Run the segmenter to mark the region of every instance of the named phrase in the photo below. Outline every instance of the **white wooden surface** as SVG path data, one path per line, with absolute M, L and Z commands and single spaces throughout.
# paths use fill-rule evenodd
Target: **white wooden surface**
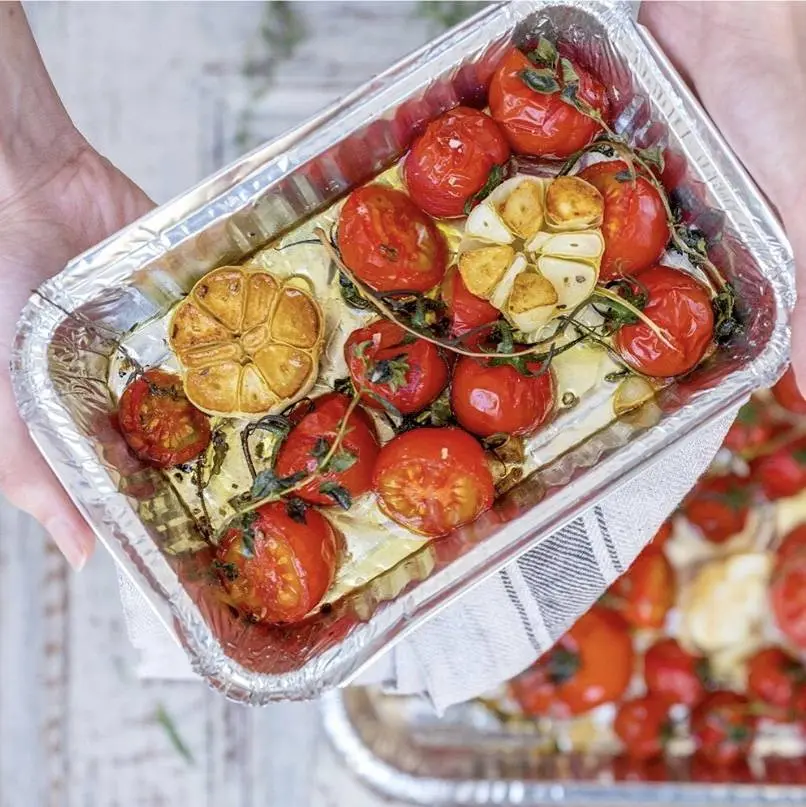
M 71 574 L 35 524 L 2 502 L 0 506 L 0 807 L 156 807 L 167 804 L 194 807 L 333 807 L 369 807 L 379 802 L 355 787 L 319 737 L 315 704 L 281 704 L 259 711 L 231 705 L 199 683 L 142 682 L 135 678 L 111 561 L 100 550 L 79 576 Z M 47 64 L 71 114 L 93 144 L 125 170 L 158 202 L 168 199 L 244 149 L 293 125 L 437 33 L 440 26 L 415 3 L 330 2 L 286 5 L 278 3 L 36 3 L 26 7 Z M 167 713 L 191 755 L 186 760 L 157 719 L 160 708 Z M 285 41 L 295 38 L 300 24 L 306 34 L 291 54 Z

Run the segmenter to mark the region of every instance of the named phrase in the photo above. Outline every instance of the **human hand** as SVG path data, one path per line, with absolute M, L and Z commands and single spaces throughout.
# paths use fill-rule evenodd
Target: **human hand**
M 72 258 L 154 207 L 145 194 L 92 148 L 73 126 L 48 79 L 18 4 L 0 4 L 0 420 L 4 425 L 3 462 L 0 466 L 0 491 L 16 506 L 30 513 L 47 529 L 73 568 L 81 568 L 93 549 L 94 536 L 32 442 L 16 408 L 9 373 L 10 353 L 19 314 L 32 290 L 64 267 Z
M 643 2 L 639 16 L 691 87 L 759 186 L 777 208 L 794 249 L 799 297 L 793 316 L 792 362 L 801 390 L 806 394 L 806 233 L 802 225 L 806 214 L 806 160 L 801 143 L 806 132 L 806 60 L 802 54 L 802 42 L 806 41 L 806 6 L 793 2 Z

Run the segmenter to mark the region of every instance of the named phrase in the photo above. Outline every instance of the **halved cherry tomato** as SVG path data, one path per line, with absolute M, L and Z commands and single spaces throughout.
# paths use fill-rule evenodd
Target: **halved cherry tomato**
M 525 714 L 533 716 L 551 716 L 563 718 L 584 713 L 604 703 L 618 700 L 627 689 L 633 670 L 633 650 L 627 624 L 619 614 L 596 604 L 542 657 L 530 668 L 510 682 L 510 691 Z
M 216 567 L 222 582 L 234 605 L 253 622 L 288 623 L 301 620 L 319 603 L 332 582 L 336 566 L 338 534 L 328 520 L 313 508 L 290 511 L 287 502 L 272 502 L 244 515 L 227 531 L 218 547 Z
M 793 708 L 796 692 L 806 681 L 806 670 L 801 663 L 779 647 L 767 647 L 756 652 L 748 662 L 748 676 L 747 689 L 749 695 L 773 706 L 788 710 Z
M 707 477 L 700 482 L 684 503 L 682 509 L 687 519 L 698 528 L 706 539 L 714 543 L 721 543 L 743 530 L 747 522 L 752 496 L 749 480 L 731 474 L 722 476 Z
M 670 705 L 682 704 L 691 708 L 701 701 L 705 694 L 705 689 L 702 672 L 705 662 L 704 658 L 695 656 L 686 651 L 675 639 L 667 638 L 654 643 L 646 652 L 644 659 L 644 678 L 648 691 L 662 698 Z
M 432 216 L 440 218 L 453 218 L 468 214 L 466 206 L 486 184 L 493 166 L 502 166 L 510 156 L 510 148 L 504 133 L 495 121 L 485 113 L 472 108 L 459 106 L 445 113 L 430 123 L 425 132 L 413 145 L 404 162 L 403 173 L 410 196 L 421 209 Z
M 458 421 L 468 431 L 483 437 L 501 433 L 512 435 L 526 435 L 534 432 L 550 418 L 555 408 L 555 383 L 552 371 L 545 368 L 539 361 L 526 364 L 527 370 L 535 375 L 526 375 L 510 364 L 493 365 L 490 360 L 470 358 L 462 356 L 454 368 L 451 390 L 451 406 Z
M 604 215 L 601 229 L 605 242 L 605 251 L 601 261 L 600 280 L 604 281 L 638 273 L 652 266 L 660 259 L 669 240 L 670 234 L 666 211 L 658 191 L 646 177 L 640 175 L 631 180 L 628 167 L 622 160 L 595 163 L 582 171 L 579 176 L 596 187 L 604 197 Z
M 789 367 L 783 376 L 771 390 L 772 395 L 778 404 L 785 409 L 795 414 L 806 414 L 806 400 L 801 393 L 797 383 L 793 369 Z
M 146 372 L 126 387 L 119 401 L 118 423 L 125 440 L 138 457 L 152 465 L 161 468 L 169 468 L 189 461 L 200 455 L 208 447 L 211 437 L 211 430 L 208 417 L 189 402 L 184 393 L 181 379 L 175 374 L 155 369 Z
M 668 702 L 652 694 L 626 701 L 620 705 L 614 721 L 614 731 L 624 745 L 627 755 L 637 760 L 647 760 L 656 758 L 663 754 L 664 749 L 672 734 Z
M 806 650 L 806 554 L 798 553 L 791 556 L 788 560 L 777 567 L 772 577 L 770 588 L 770 600 L 774 617 L 779 628 L 786 637 L 802 650 Z
M 672 535 L 673 527 L 671 518 L 663 523 L 654 536 L 651 543 L 656 547 L 661 548 L 665 545 Z
M 664 623 L 667 613 L 674 603 L 676 584 L 673 570 L 663 551 L 658 547 L 650 544 L 641 552 L 627 572 L 613 583 L 610 590 L 615 606 L 628 622 L 635 628 L 660 628 Z
M 405 193 L 379 184 L 371 184 L 351 192 L 341 211 L 338 228 L 338 243 L 343 261 L 360 279 L 379 292 L 403 290 L 425 292 L 437 285 L 445 274 L 447 253 L 444 239 L 431 218 L 421 211 Z
M 435 345 L 425 340 L 411 337 L 398 325 L 388 320 L 380 320 L 352 333 L 346 342 L 344 352 L 349 372 L 354 385 L 368 390 L 391 404 L 404 415 L 420 411 L 436 399 L 447 385 L 449 378 L 448 364 Z M 374 395 L 365 395 L 363 401 L 369 407 L 379 409 L 384 406 Z
M 353 499 L 370 490 L 374 465 L 380 449 L 375 427 L 370 417 L 358 406 L 350 415 L 346 431 L 339 447 L 324 471 L 295 493 L 300 499 L 315 505 L 331 505 L 336 503 L 333 497 L 320 491 L 323 485 L 334 484 L 344 488 Z M 350 404 L 350 399 L 342 394 L 332 393 L 317 398 L 313 403 L 313 408 L 296 424 L 282 444 L 277 456 L 275 471 L 278 476 L 285 477 L 298 473 L 312 473 L 332 446 Z
M 637 277 L 637 283 L 649 296 L 643 313 L 662 330 L 671 347 L 664 343 L 656 333 L 643 321 L 621 327 L 615 338 L 617 350 L 630 366 L 644 374 L 657 377 L 671 377 L 681 375 L 691 370 L 700 362 L 713 339 L 714 315 L 708 290 L 692 276 L 675 268 L 659 265 L 641 272 Z
M 726 436 L 724 443 L 725 447 L 734 452 L 739 453 L 758 448 L 771 439 L 776 431 L 775 427 L 766 416 L 766 412 L 756 400 L 751 400 L 740 409 L 736 419 Z
M 752 713 L 749 700 L 745 696 L 729 691 L 718 691 L 708 695 L 693 711 L 691 721 L 692 732 L 698 745 L 698 752 L 701 757 L 718 766 L 731 765 L 747 756 L 754 739 L 756 720 Z
M 806 524 L 801 524 L 790 531 L 782 540 L 776 551 L 776 567 L 780 568 L 782 565 L 800 555 L 806 554 Z
M 456 528 L 474 521 L 493 504 L 495 493 L 492 477 L 484 452 L 479 443 L 464 431 L 454 427 L 416 429 L 400 434 L 382 448 L 375 468 L 374 483 L 381 509 L 395 521 L 413 531 L 431 537 L 446 535 Z
M 544 93 L 535 91 L 526 84 L 523 77 L 524 71 L 535 71 L 535 65 L 520 51 L 514 48 L 505 54 L 491 81 L 488 98 L 491 115 L 504 129 L 514 151 L 524 154 L 565 158 L 587 145 L 601 129 L 600 124 L 561 99 L 560 92 Z M 587 71 L 575 64 L 574 69 L 579 78 L 578 97 L 607 118 L 608 105 L 604 86 Z M 558 67 L 557 78 L 561 75 Z
M 806 487 L 806 439 L 799 439 L 768 454 L 754 459 L 750 464 L 751 475 L 754 481 L 758 483 L 767 499 L 771 501 L 796 495 Z
M 487 301 L 471 293 L 467 288 L 457 268 L 453 266 L 447 273 L 442 285 L 442 296 L 447 307 L 452 326 L 452 333 L 456 336 L 460 336 L 474 329 L 497 321 L 500 317 L 500 312 Z M 480 337 L 484 336 L 484 332 L 479 332 Z

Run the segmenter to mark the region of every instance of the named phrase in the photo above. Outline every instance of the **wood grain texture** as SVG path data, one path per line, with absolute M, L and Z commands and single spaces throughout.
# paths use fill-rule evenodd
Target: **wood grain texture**
M 0 507 L 0 807 L 174 807 L 329 807 L 340 804 L 368 807 L 379 803 L 356 786 L 321 740 L 315 704 L 279 704 L 259 711 L 229 704 L 200 682 L 139 681 L 135 677 L 133 651 L 128 643 L 111 560 L 100 550 L 80 575 L 72 575 L 35 523 L 3 503 Z M 436 34 L 436 24 L 418 14 L 416 2 L 335 2 L 294 4 L 292 18 L 305 34 L 293 49 L 282 38 L 295 33 L 281 4 L 251 3 L 32 3 L 26 7 L 49 70 L 74 120 L 91 141 L 159 202 L 169 199 L 244 150 L 295 125 Z M 163 709 L 192 759 L 185 758 L 157 717 Z

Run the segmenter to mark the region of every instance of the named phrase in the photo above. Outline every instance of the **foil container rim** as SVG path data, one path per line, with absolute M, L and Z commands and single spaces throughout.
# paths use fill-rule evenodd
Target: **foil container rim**
M 125 497 L 119 493 L 58 399 L 47 372 L 46 358 L 49 341 L 64 316 L 36 296 L 31 298 L 22 312 L 12 354 L 12 383 L 21 413 L 44 456 L 104 544 L 167 626 L 175 620 L 196 670 L 233 699 L 259 704 L 281 697 L 306 697 L 353 679 L 382 652 L 473 585 L 577 515 L 591 497 L 614 489 L 660 457 L 677 438 L 708 424 L 741 402 L 752 387 L 774 382 L 785 366 L 789 332 L 788 317 L 795 300 L 793 257 L 780 227 L 744 171 L 716 134 L 732 173 L 731 182 L 720 172 L 721 190 L 735 195 L 732 211 L 742 212 L 741 231 L 754 234 L 752 251 L 775 295 L 775 323 L 767 346 L 755 359 L 733 374 L 742 378 L 745 386 L 725 383 L 712 391 L 707 400 L 685 405 L 666 419 L 664 428 L 650 430 L 632 443 L 634 454 L 642 449 L 641 459 L 624 468 L 623 451 L 609 456 L 551 498 L 553 515 L 538 522 L 542 537 L 527 536 L 535 524 L 529 512 L 394 602 L 384 604 L 338 646 L 328 649 L 292 673 L 253 674 L 228 658 L 216 640 L 213 654 L 197 637 L 208 629 L 199 611 L 158 550 L 139 552 L 135 563 L 116 536 L 106 536 L 89 513 L 89 508 L 104 514 L 104 523 L 116 522 L 128 536 L 146 533 Z M 556 6 L 581 8 L 609 31 L 640 31 L 647 58 L 657 61 L 667 92 L 681 94 L 683 104 L 712 137 L 716 132 L 687 89 L 653 49 L 650 37 L 633 21 L 632 3 L 531 0 L 511 5 L 504 3 L 484 9 L 457 28 L 417 51 L 299 127 L 243 157 L 71 262 L 60 274 L 43 284 L 40 293 L 69 310 L 92 298 L 93 283 L 113 281 L 123 259 L 142 266 L 210 223 L 220 197 L 229 197 L 228 212 L 259 197 L 261 191 L 374 117 L 385 99 L 403 79 L 423 78 L 438 59 L 445 62 L 469 42 L 476 50 L 531 13 Z M 93 500 L 78 500 L 70 481 L 77 474 L 91 477 L 95 488 Z M 755 218 L 733 187 L 738 183 L 764 214 L 764 221 Z M 337 115 L 350 126 L 337 132 L 327 125 Z

